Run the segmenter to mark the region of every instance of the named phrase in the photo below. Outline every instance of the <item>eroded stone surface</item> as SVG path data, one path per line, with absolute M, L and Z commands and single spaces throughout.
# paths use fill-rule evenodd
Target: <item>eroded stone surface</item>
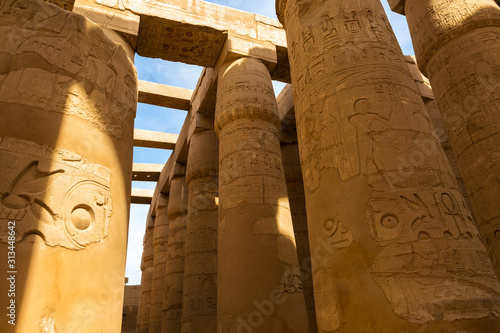
M 219 244 L 218 267 L 219 271 L 218 300 L 218 332 L 233 333 L 245 331 L 266 332 L 308 332 L 307 315 L 303 296 L 294 235 L 283 168 L 277 128 L 279 121 L 276 102 L 268 69 L 258 59 L 244 58 L 224 65 L 219 75 L 215 129 L 220 139 L 219 166 Z
M 500 55 L 500 9 L 493 1 L 485 0 L 462 1 L 458 0 L 447 1 L 434 0 L 424 3 L 417 1 L 406 1 L 405 10 L 421 70 L 429 77 L 444 120 L 446 130 L 469 196 L 481 236 L 499 277 L 500 275 L 500 190 Z
M 195 133 L 191 136 L 189 153 L 186 174 L 186 179 L 189 186 L 189 196 L 184 276 L 183 295 L 182 332 L 214 333 L 217 329 L 217 282 L 218 210 L 218 159 L 219 141 L 213 129 Z
M 164 293 L 163 306 L 163 317 L 161 331 L 163 333 L 177 333 L 181 332 L 181 321 L 183 305 L 184 260 L 185 256 L 186 230 L 188 198 L 188 188 L 185 177 L 174 177 L 170 184 L 169 201 L 167 211 L 169 221 L 168 246 L 166 264 Z
M 104 327 L 111 331 L 119 331 L 121 322 L 131 174 L 133 122 L 136 107 L 137 81 L 134 67 L 123 48 L 110 40 L 98 26 L 82 17 L 41 1 L 23 0 L 0 1 L 0 168 L 0 254 L 7 258 L 8 222 L 16 222 L 16 278 L 17 321 L 15 329 L 21 332 L 99 332 Z M 0 295 L 0 303 L 5 308 L 8 301 L 7 293 Z M 0 275 L 2 281 L 6 281 L 5 270 Z
M 475 331 L 482 325 L 497 325 L 498 321 L 488 321 L 489 316 L 499 316 L 499 294 L 493 291 L 500 286 L 442 149 L 395 37 L 379 1 L 350 2 L 330 0 L 326 1 L 278 1 L 277 8 L 287 31 L 298 134 L 305 186 L 314 277 L 314 288 L 319 332 L 382 332 L 388 327 L 395 331 L 425 332 L 466 330 Z M 469 324 L 467 320 L 477 320 L 475 328 Z
M 167 214 L 168 197 L 163 194 L 159 194 L 158 203 L 155 212 L 155 222 L 153 236 L 154 257 L 151 296 L 151 303 L 149 325 L 149 329 L 148 333 L 160 333 L 161 329 L 163 314 L 163 299 L 165 283 L 165 278 L 168 244 L 169 222 Z

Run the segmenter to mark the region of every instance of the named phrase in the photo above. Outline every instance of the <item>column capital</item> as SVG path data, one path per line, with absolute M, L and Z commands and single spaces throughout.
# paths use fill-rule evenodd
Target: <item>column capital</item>
M 286 5 L 287 5 L 288 0 L 276 0 L 276 12 L 278 19 L 281 23 L 284 27 L 285 25 L 284 14 Z
M 392 11 L 402 15 L 405 15 L 405 8 L 406 0 L 388 0 L 389 5 Z

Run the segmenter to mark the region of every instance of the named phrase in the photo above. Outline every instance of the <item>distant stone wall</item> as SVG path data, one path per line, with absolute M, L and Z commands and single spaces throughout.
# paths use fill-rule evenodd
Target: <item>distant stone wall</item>
M 122 321 L 122 333 L 135 333 L 137 320 L 139 302 L 140 298 L 140 285 L 133 285 L 127 286 L 126 284 L 125 288 Z

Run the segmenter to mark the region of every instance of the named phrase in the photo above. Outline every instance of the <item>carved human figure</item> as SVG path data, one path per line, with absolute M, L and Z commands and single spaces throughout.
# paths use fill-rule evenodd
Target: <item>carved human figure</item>
M 500 167 L 498 158 L 500 141 L 500 7 L 492 0 L 434 0 L 428 1 L 406 0 L 389 0 L 393 10 L 406 15 L 420 69 L 429 79 L 442 115 L 449 140 L 464 182 L 478 226 L 480 234 L 499 277 L 500 273 L 500 189 L 498 185 L 500 181 Z
M 500 286 L 477 231 L 436 135 L 430 126 L 428 114 L 379 0 L 353 1 L 278 0 L 277 5 L 278 16 L 286 29 L 288 45 L 297 45 L 295 52 L 289 52 L 298 136 L 304 179 L 317 320 L 319 332 L 383 332 L 388 330 L 400 332 L 442 332 L 471 331 L 496 327 L 500 313 L 499 294 L 491 290 Z M 330 134 L 330 141 L 338 144 L 324 145 L 306 124 L 324 124 L 322 131 Z M 340 146 L 345 157 L 312 164 L 309 160 L 322 160 L 319 155 Z M 325 27 L 334 22 L 337 33 L 334 39 L 325 35 Z M 462 302 L 475 305 L 464 308 Z
M 303 294 L 292 223 L 282 162 L 278 133 L 279 118 L 277 112 L 277 106 L 269 71 L 261 61 L 253 58 L 243 58 L 224 64 L 219 74 L 215 126 L 220 141 L 219 164 L 219 227 L 217 332 L 232 333 L 249 331 L 260 332 L 309 332 L 306 308 Z

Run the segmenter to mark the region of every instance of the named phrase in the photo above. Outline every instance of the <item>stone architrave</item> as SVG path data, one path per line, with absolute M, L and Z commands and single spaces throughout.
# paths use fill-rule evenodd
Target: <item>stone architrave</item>
M 168 245 L 165 276 L 165 280 L 163 304 L 163 316 L 161 333 L 181 333 L 181 324 L 184 273 L 184 265 L 186 234 L 186 227 L 188 200 L 188 187 L 184 176 L 177 176 L 171 180 L 167 213 L 169 221 Z
M 278 15 L 287 32 L 298 135 L 305 188 L 317 319 L 319 332 L 422 332 L 493 331 L 499 324 L 500 306 L 498 292 L 500 285 L 434 130 L 430 124 L 429 117 L 390 25 L 379 0 L 351 1 L 332 0 L 320 1 L 282 1 L 277 2 Z
M 393 9 L 406 15 L 414 45 L 415 52 L 421 71 L 429 78 L 443 117 L 448 136 L 469 196 L 480 234 L 499 277 L 500 277 L 500 83 L 500 7 L 492 0 L 434 0 L 428 1 L 406 0 L 390 1 Z
M 298 258 L 302 280 L 304 294 L 308 316 L 309 326 L 309 332 L 314 333 L 318 332 L 316 320 L 312 274 L 311 257 L 308 235 L 307 216 L 305 201 L 304 185 L 301 171 L 299 150 L 297 142 L 292 142 L 288 143 L 282 143 L 281 148 L 283 163 L 288 195 L 297 249 Z
M 182 332 L 213 333 L 217 332 L 217 283 L 218 213 L 218 154 L 219 144 L 217 136 L 213 130 L 207 130 L 196 132 L 190 137 L 189 152 L 186 171 L 186 178 L 189 188 L 187 227 L 183 293 Z
M 163 292 L 165 284 L 165 274 L 168 244 L 169 221 L 167 214 L 168 196 L 160 193 L 158 199 L 158 204 L 155 211 L 155 222 L 153 234 L 154 260 L 153 258 L 153 273 L 151 293 L 151 302 L 149 324 L 149 333 L 161 333 L 162 320 L 163 316 Z
M 132 162 L 133 130 L 137 96 L 137 80 L 135 68 L 123 48 L 106 37 L 101 28 L 83 17 L 41 1 L 27 0 L 5 0 L 0 2 L 0 255 L 7 262 L 9 252 L 15 252 L 15 260 L 8 272 L 6 264 L 0 273 L 0 303 L 3 310 L 15 301 L 15 330 L 19 332 L 82 332 L 119 331 L 121 326 Z M 8 293 L 7 278 L 15 274 L 15 298 Z M 0 327 L 5 327 L 8 318 L 5 314 Z
M 279 120 L 276 101 L 269 72 L 265 65 L 259 60 L 251 58 L 243 58 L 224 64 L 220 71 L 217 96 L 215 128 L 220 140 L 219 161 L 219 195 L 218 306 L 218 332 L 230 333 L 249 332 L 309 332 L 292 223 L 282 162 L 278 133 Z
M 147 224 L 147 229 L 144 238 L 143 255 L 141 265 L 142 272 L 141 283 L 141 290 L 140 311 L 138 315 L 138 333 L 149 333 L 149 325 L 151 305 L 151 295 L 154 270 L 154 248 L 153 244 L 154 234 L 154 217 L 149 217 Z

